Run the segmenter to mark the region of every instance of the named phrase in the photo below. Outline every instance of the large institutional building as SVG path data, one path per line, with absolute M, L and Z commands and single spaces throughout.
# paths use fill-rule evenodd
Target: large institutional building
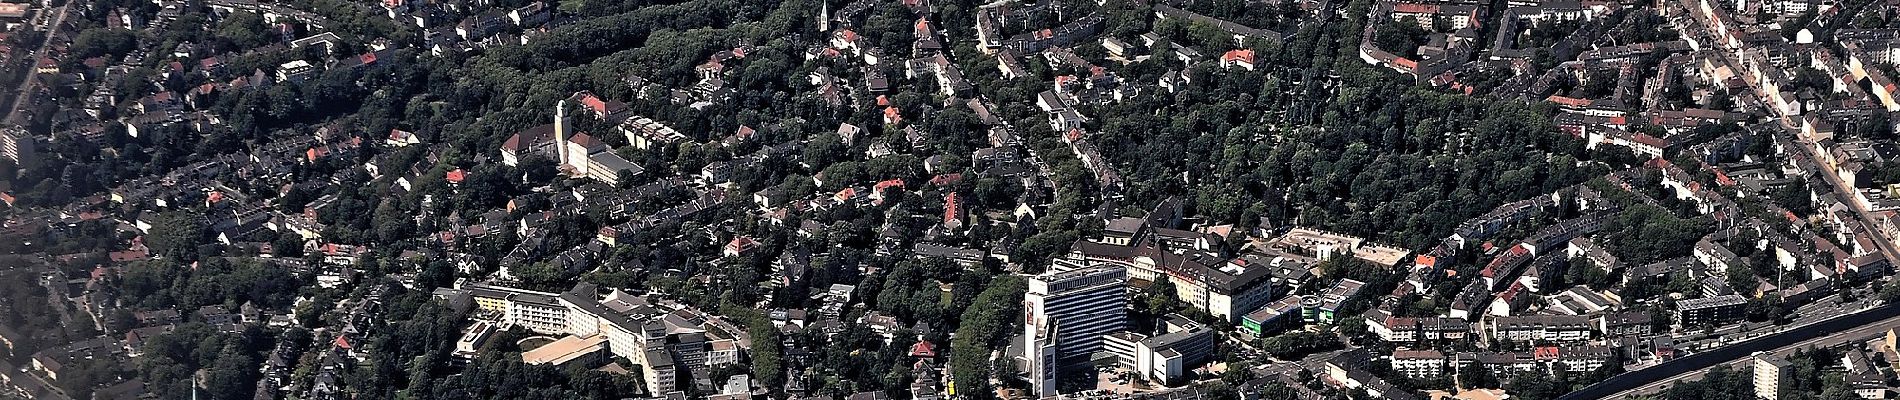
M 580 350 L 560 351 L 558 357 L 523 359 L 529 362 L 562 363 L 569 360 L 586 359 L 584 353 L 604 351 L 642 365 L 643 379 L 653 394 L 662 396 L 678 391 L 678 374 L 683 370 L 701 370 L 723 363 L 736 362 L 736 357 L 719 357 L 714 348 L 731 348 L 734 338 L 709 339 L 707 316 L 687 308 L 653 303 L 647 298 L 613 290 L 603 296 L 595 285 L 582 283 L 563 293 L 551 293 L 488 285 L 472 284 L 456 289 L 440 289 L 437 294 L 442 297 L 467 296 L 477 318 L 489 320 L 502 327 L 519 326 L 540 334 L 563 335 L 572 347 Z
M 1029 278 L 1026 296 L 1025 354 L 1033 390 L 1040 396 L 1056 395 L 1055 383 L 1059 375 L 1072 366 L 1086 365 L 1090 355 L 1103 349 L 1103 335 L 1127 329 L 1128 324 L 1126 291 L 1127 283 L 1125 270 L 1115 267 L 1100 266 L 1051 272 Z

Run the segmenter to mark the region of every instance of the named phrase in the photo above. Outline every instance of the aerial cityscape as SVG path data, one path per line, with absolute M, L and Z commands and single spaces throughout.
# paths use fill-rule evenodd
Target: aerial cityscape
M 0 15 L 0 399 L 710 399 L 884 400 L 991 399 L 1805 400 L 1900 399 L 1900 117 L 1900 0 L 4 0 Z

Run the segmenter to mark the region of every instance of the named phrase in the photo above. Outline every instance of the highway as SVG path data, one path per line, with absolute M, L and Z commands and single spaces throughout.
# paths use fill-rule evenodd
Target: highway
M 1821 347 L 1853 342 L 1876 336 L 1887 329 L 1900 327 L 1900 304 L 1890 304 L 1786 330 L 1773 334 L 1741 341 L 1621 374 L 1561 396 L 1558 400 L 1622 399 L 1637 395 L 1657 392 L 1676 382 L 1691 381 L 1701 378 L 1703 372 L 1716 365 L 1731 364 L 1745 359 L 1755 351 L 1771 351 L 1777 354 L 1787 354 L 1798 348 L 1810 346 Z
M 1790 356 L 1796 349 L 1812 347 L 1823 348 L 1864 341 L 1881 336 L 1889 329 L 1900 326 L 1900 316 L 1895 316 L 1847 330 L 1787 345 L 1770 350 L 1772 354 L 1784 357 Z M 1607 399 L 1619 399 L 1642 395 L 1658 393 L 1679 382 L 1700 380 L 1709 369 L 1698 369 L 1687 373 L 1680 374 L 1652 383 L 1605 397 Z M 1749 359 L 1745 357 L 1722 363 L 1738 370 L 1748 368 Z

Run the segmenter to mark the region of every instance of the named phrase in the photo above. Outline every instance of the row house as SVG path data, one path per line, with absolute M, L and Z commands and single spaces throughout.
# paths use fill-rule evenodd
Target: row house
M 1475 5 L 1402 2 L 1389 4 L 1388 18 L 1393 21 L 1408 21 L 1415 24 L 1424 29 L 1437 31 L 1436 22 L 1442 18 L 1449 26 L 1452 31 L 1481 25 L 1483 8 Z
M 1435 317 L 1397 317 L 1387 316 L 1379 319 L 1368 318 L 1367 323 L 1369 330 L 1385 341 L 1395 343 L 1411 343 L 1424 341 L 1461 340 L 1467 337 L 1471 327 L 1469 322 L 1460 319 Z
M 1692 251 L 1692 255 L 1697 261 L 1710 268 L 1719 271 L 1726 271 L 1732 268 L 1748 266 L 1748 262 L 1723 245 L 1715 242 L 1716 234 L 1705 236 L 1698 241 Z
M 1545 346 L 1533 349 L 1533 359 L 1554 371 L 1560 365 L 1567 371 L 1575 373 L 1582 373 L 1594 371 L 1615 359 L 1611 348 L 1604 346 Z
M 1519 342 L 1576 342 L 1589 339 L 1592 335 L 1592 325 L 1589 317 L 1570 315 L 1537 315 L 1535 316 L 1512 316 L 1492 317 L 1484 326 L 1488 337 L 1496 341 Z
M 1073 45 L 1099 32 L 1107 19 L 1096 12 L 1057 27 L 1041 29 L 1012 36 L 1002 39 L 999 24 L 989 9 L 978 13 L 977 20 L 978 40 L 985 52 L 993 54 L 998 51 L 1007 49 L 1023 53 L 1035 53 L 1049 48 Z
M 1455 247 L 1464 247 L 1468 244 L 1485 241 L 1507 225 L 1524 219 L 1556 203 L 1549 197 L 1538 196 L 1532 198 L 1499 205 L 1481 216 L 1462 222 L 1448 239 Z
M 1605 313 L 1596 316 L 1596 328 L 1607 336 L 1644 336 L 1652 333 L 1654 318 L 1650 312 L 1641 310 Z
M 1557 21 L 1586 21 L 1595 18 L 1595 11 L 1591 8 L 1583 7 L 1580 1 L 1574 0 L 1553 0 L 1530 6 L 1510 7 L 1505 11 L 1508 18 L 1518 21 L 1527 22 L 1533 25 L 1541 25 L 1545 23 Z
M 1426 379 L 1443 376 L 1447 365 L 1447 359 L 1444 354 L 1434 350 L 1396 350 L 1391 357 L 1391 369 L 1401 375 L 1415 379 Z
M 1277 32 L 1250 27 L 1173 7 L 1165 4 L 1155 4 L 1154 9 L 1157 20 L 1176 18 L 1213 27 L 1231 34 L 1237 46 L 1245 46 L 1246 40 L 1251 39 L 1265 40 L 1271 43 L 1278 43 L 1283 39 L 1283 35 Z

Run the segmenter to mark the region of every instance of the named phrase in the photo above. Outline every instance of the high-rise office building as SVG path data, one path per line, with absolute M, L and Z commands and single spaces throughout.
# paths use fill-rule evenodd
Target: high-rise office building
M 0 129 L 0 158 L 5 158 L 12 161 L 21 168 L 26 168 L 34 162 L 37 152 L 37 139 L 24 129 L 16 126 Z
M 1102 266 L 1047 273 L 1029 278 L 1025 301 L 1025 354 L 1033 390 L 1040 396 L 1056 395 L 1055 381 L 1072 366 L 1086 365 L 1090 355 L 1102 349 L 1104 335 L 1127 329 L 1126 270 L 1118 267 Z

